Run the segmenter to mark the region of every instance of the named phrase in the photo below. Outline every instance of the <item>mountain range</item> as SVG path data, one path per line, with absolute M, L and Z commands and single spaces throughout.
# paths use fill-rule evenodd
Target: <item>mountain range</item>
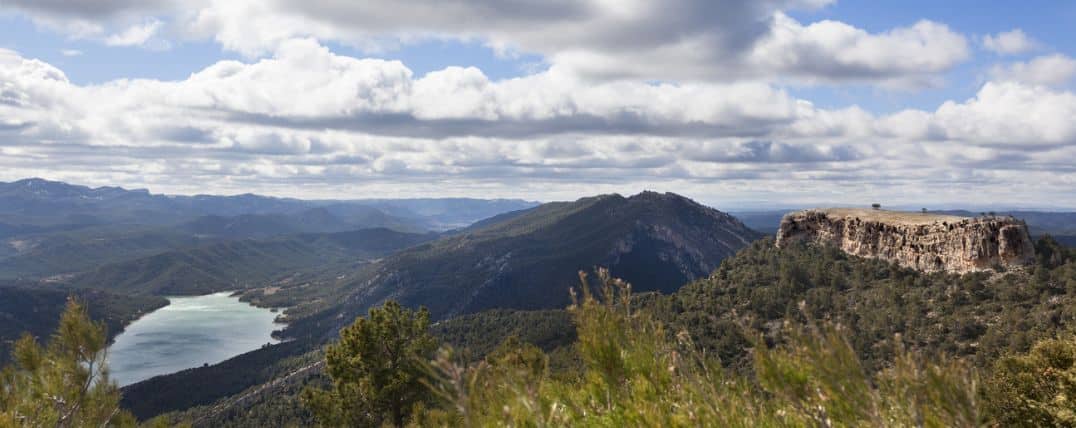
M 457 198 L 435 199 L 320 200 L 313 201 L 252 195 L 220 196 L 178 196 L 153 194 L 145 190 L 129 190 L 118 187 L 90 187 L 34 178 L 0 184 L 0 279 L 38 279 L 79 273 L 106 264 L 128 261 L 159 254 L 243 239 L 261 240 L 313 233 L 335 233 L 374 228 L 385 228 L 407 233 L 421 233 L 465 226 L 476 221 L 505 212 L 533 207 L 538 203 L 519 200 L 488 200 Z
M 344 200 L 303 200 L 246 194 L 230 196 L 202 195 L 185 196 L 153 194 L 144 189 L 129 190 L 119 187 L 91 187 L 37 178 L 31 178 L 8 183 L 0 183 L 0 233 L 7 235 L 20 231 L 25 233 L 68 225 L 133 224 L 174 225 L 205 216 L 231 217 L 255 214 L 276 214 L 314 221 L 328 214 L 345 223 L 358 224 L 365 218 L 394 218 L 406 223 L 414 223 L 425 229 L 441 230 L 464 226 L 478 220 L 504 212 L 532 207 L 538 203 L 520 200 L 451 198 Z M 325 208 L 320 212 L 304 212 L 313 208 Z M 388 226 L 388 224 L 362 224 L 366 226 Z
M 289 307 L 283 313 L 289 324 L 280 335 L 291 341 L 260 349 L 215 366 L 194 369 L 129 386 L 130 398 L 126 404 L 141 415 L 193 405 L 205 404 L 265 380 L 275 361 L 292 361 L 334 337 L 338 329 L 390 298 L 412 307 L 428 307 L 434 320 L 442 320 L 492 309 L 561 309 L 570 302 L 570 288 L 578 285 L 578 272 L 601 266 L 632 282 L 637 291 L 673 292 L 685 283 L 707 276 L 725 259 L 764 235 L 743 226 L 735 217 L 675 194 L 646 192 L 634 196 L 602 195 L 569 202 L 548 203 L 527 210 L 508 212 L 359 266 L 330 266 L 325 273 L 311 272 L 267 282 L 264 289 L 252 288 L 243 294 L 245 299 Z M 204 391 L 194 396 L 188 391 Z
M 340 329 L 387 300 L 429 309 L 436 334 L 446 342 L 484 354 L 512 335 L 551 351 L 569 354 L 575 335 L 565 311 L 581 273 L 602 267 L 631 283 L 641 302 L 671 324 L 691 332 L 700 344 L 732 364 L 743 363 L 747 342 L 740 329 L 747 325 L 770 338 L 780 323 L 797 319 L 797 305 L 810 305 L 813 318 L 839 313 L 863 327 L 855 341 L 871 364 L 886 359 L 879 338 L 903 332 L 922 341 L 915 346 L 977 355 L 981 339 L 1016 348 L 1020 344 L 1007 338 L 1009 321 L 984 317 L 969 301 L 1005 311 L 1007 318 L 1031 317 L 1027 327 L 1055 328 L 1051 320 L 1072 284 L 1072 256 L 1052 241 L 1043 241 L 1039 266 L 998 279 L 986 276 L 924 275 L 878 261 L 864 261 L 833 250 L 798 247 L 778 250 L 766 237 L 785 212 L 755 212 L 732 215 L 672 193 L 609 194 L 541 204 L 518 200 L 437 199 L 315 201 L 257 196 L 168 196 L 114 187 L 93 188 L 37 179 L 0 184 L 0 299 L 0 320 L 11 321 L 0 332 L 0 348 L 9 346 L 22 330 L 41 337 L 51 329 L 66 296 L 73 294 L 94 305 L 90 313 L 116 331 L 138 316 L 163 304 L 161 296 L 233 291 L 250 304 L 278 309 L 286 326 L 274 334 L 284 342 L 257 349 L 224 362 L 157 377 L 125 388 L 124 406 L 143 417 L 235 399 L 244 390 L 263 388 L 313 364 Z M 1061 242 L 1076 234 L 1076 214 L 1019 212 L 1035 234 L 1056 234 Z M 946 307 L 946 326 L 936 327 L 925 302 Z M 959 296 L 937 291 L 960 288 Z M 1034 285 L 1028 290 L 1015 285 L 1023 281 Z

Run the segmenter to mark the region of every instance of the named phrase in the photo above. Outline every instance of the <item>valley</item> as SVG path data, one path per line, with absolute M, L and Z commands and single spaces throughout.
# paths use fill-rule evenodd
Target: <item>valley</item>
M 350 323 L 389 302 L 429 310 L 432 337 L 477 362 L 496 352 L 504 341 L 519 340 L 546 352 L 551 372 L 563 377 L 581 369 L 576 322 L 568 309 L 579 293 L 579 273 L 601 268 L 632 284 L 633 304 L 674 329 L 690 335 L 701 350 L 716 356 L 733 373 L 750 373 L 752 334 L 780 344 L 783 325 L 817 319 L 853 327 L 850 343 L 869 371 L 881 369 L 894 357 L 893 335 L 903 336 L 904 349 L 962 357 L 983 368 L 1007 352 L 1025 351 L 1033 342 L 1063 332 L 1076 305 L 1072 250 L 1061 240 L 1031 238 L 1030 233 L 1067 232 L 1066 214 L 1028 213 L 1020 237 L 1020 269 L 989 270 L 999 262 L 975 260 L 973 270 L 901 262 L 941 251 L 944 242 L 954 225 L 997 235 L 968 236 L 963 248 L 971 254 L 1008 257 L 1005 248 L 967 250 L 967 245 L 1017 238 L 989 217 L 964 217 L 965 212 L 925 213 L 839 209 L 785 213 L 751 212 L 741 219 L 672 193 L 645 192 L 627 197 L 615 194 L 534 205 L 504 201 L 379 200 L 367 203 L 340 201 L 311 207 L 308 202 L 257 197 L 203 198 L 185 202 L 186 217 L 131 224 L 129 215 L 77 206 L 95 212 L 93 224 L 68 223 L 62 218 L 6 229 L 11 250 L 0 254 L 0 272 L 7 278 L 0 290 L 5 356 L 23 330 L 45 340 L 69 294 L 87 303 L 91 318 L 107 322 L 112 376 L 123 388 L 122 405 L 137 417 L 197 421 L 196 426 L 249 426 L 261 423 L 310 423 L 312 416 L 299 402 L 304 386 L 325 384 L 324 350 Z M 54 205 L 53 194 L 116 192 L 50 183 L 65 192 L 23 195 L 22 205 Z M 23 225 L 31 219 L 8 207 L 6 215 Z

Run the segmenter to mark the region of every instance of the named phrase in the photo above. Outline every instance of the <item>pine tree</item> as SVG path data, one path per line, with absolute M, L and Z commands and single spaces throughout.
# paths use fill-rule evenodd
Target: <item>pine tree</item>
M 45 348 L 41 346 L 27 333 L 16 343 L 13 355 L 14 363 L 0 373 L 0 426 L 41 426 L 74 427 L 135 426 L 135 418 L 119 407 L 120 391 L 109 379 L 105 356 L 107 340 L 104 324 L 93 322 L 82 305 L 73 300 L 69 300 L 58 327 Z
M 367 318 L 360 318 L 340 332 L 340 342 L 327 347 L 326 356 L 327 372 L 332 379 L 332 388 L 328 390 L 310 388 L 303 392 L 303 400 L 320 423 L 329 426 L 377 426 L 387 422 L 399 427 L 406 423 L 415 404 L 425 402 L 430 393 L 423 383 L 425 367 L 437 346 L 437 342 L 429 333 L 429 312 L 424 308 L 414 312 L 390 300 L 383 307 L 372 309 Z

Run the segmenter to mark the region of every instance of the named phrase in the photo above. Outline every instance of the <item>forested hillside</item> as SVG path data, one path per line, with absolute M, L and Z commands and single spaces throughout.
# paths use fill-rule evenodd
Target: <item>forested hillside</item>
M 728 363 L 743 362 L 744 327 L 773 336 L 785 322 L 801 323 L 807 319 L 835 321 L 848 327 L 851 344 L 871 368 L 881 367 L 894 356 L 896 334 L 908 347 L 930 353 L 969 358 L 981 366 L 1008 352 L 1025 351 L 1033 341 L 1067 332 L 1076 324 L 1076 251 L 1064 248 L 1048 237 L 1037 242 L 1038 263 L 1026 270 L 997 275 L 982 273 L 959 275 L 943 273 L 925 274 L 881 261 L 853 257 L 833 248 L 799 245 L 779 250 L 768 237 L 724 262 L 709 278 L 688 285 L 659 305 L 655 313 L 690 332 L 702 346 L 718 351 Z
M 842 326 L 841 334 L 868 374 L 891 366 L 902 352 L 908 351 L 931 358 L 945 356 L 963 360 L 986 372 L 1001 357 L 1029 351 L 1034 342 L 1070 334 L 1076 312 L 1076 253 L 1047 238 L 1037 242 L 1037 264 L 1027 269 L 994 276 L 986 274 L 925 274 L 876 260 L 860 259 L 831 248 L 802 245 L 778 250 L 769 237 L 759 241 L 723 262 L 709 277 L 690 283 L 672 295 L 637 294 L 632 306 L 666 324 L 669 337 L 684 331 L 701 352 L 716 358 L 733 371 L 751 376 L 756 335 L 772 346 L 787 342 L 788 328 L 831 323 Z M 577 332 L 568 312 L 561 310 L 532 311 L 492 310 L 435 323 L 430 330 L 444 343 L 453 346 L 466 359 L 483 358 L 511 336 L 548 351 L 551 375 L 564 372 L 577 377 L 583 363 L 574 344 Z M 300 406 L 295 386 L 277 389 L 277 400 L 262 397 L 246 410 L 232 408 L 216 422 L 244 426 L 244 413 L 272 420 L 291 417 L 311 418 Z
M 761 236 L 731 216 L 677 195 L 646 192 L 628 198 L 612 195 L 585 198 L 574 202 L 545 204 L 536 208 L 491 219 L 456 234 L 402 251 L 364 269 L 342 286 L 350 294 L 339 304 L 308 320 L 297 320 L 288 330 L 308 330 L 311 323 L 322 323 L 330 319 L 351 319 L 383 300 L 391 298 L 413 307 L 426 306 L 437 319 L 495 308 L 529 309 L 562 308 L 569 302 L 568 291 L 575 281 L 574 272 L 604 265 L 617 275 L 631 280 L 640 291 L 674 292 L 682 284 L 709 274 L 722 260 Z
M 328 234 L 307 234 L 270 240 L 247 240 L 229 241 L 196 248 L 167 252 L 135 260 L 105 265 L 77 276 L 69 281 L 73 286 L 102 288 L 136 294 L 177 295 L 204 294 L 218 291 L 235 290 L 264 285 L 267 281 L 296 270 L 316 268 L 338 262 L 372 259 L 431 239 L 432 235 L 403 233 L 385 229 L 369 229 L 357 231 Z
M 68 299 L 72 297 L 80 301 L 88 308 L 90 316 L 96 321 L 105 322 L 109 339 L 120 333 L 125 325 L 142 315 L 167 304 L 165 298 L 144 296 L 129 296 L 91 289 L 67 290 L 43 289 L 33 284 L 27 284 L 20 286 L 0 285 L 0 366 L 11 357 L 11 345 L 24 333 L 28 333 L 43 341 L 56 329 L 59 318 L 64 309 Z

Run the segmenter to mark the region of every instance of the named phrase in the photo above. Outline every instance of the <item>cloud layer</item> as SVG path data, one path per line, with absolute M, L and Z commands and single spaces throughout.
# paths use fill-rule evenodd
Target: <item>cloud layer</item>
M 943 84 L 946 74 L 973 57 L 968 38 L 942 23 L 924 20 L 874 33 L 837 20 L 800 23 L 788 11 L 824 7 L 829 0 L 527 1 L 421 1 L 408 2 L 313 0 L 307 2 L 236 0 L 75 2 L 0 0 L 0 6 L 26 15 L 45 28 L 112 46 L 167 49 L 174 39 L 210 39 L 244 58 L 213 63 L 182 80 L 124 79 L 93 85 L 74 85 L 60 68 L 11 50 L 0 50 L 0 179 L 40 176 L 96 184 L 126 184 L 173 192 L 259 192 L 304 197 L 455 195 L 558 199 L 609 191 L 631 192 L 647 188 L 684 192 L 721 206 L 721 198 L 744 204 L 856 203 L 865 198 L 912 204 L 1005 201 L 1012 204 L 1075 206 L 1076 96 L 1067 88 L 1076 71 L 1076 60 L 1056 53 L 992 66 L 987 79 L 968 99 L 947 101 L 930 110 L 910 109 L 880 115 L 856 106 L 825 108 L 793 95 L 797 87 L 863 85 L 888 91 L 930 88 Z M 548 65 L 542 72 L 495 81 L 477 67 L 449 67 L 417 76 L 405 63 L 336 54 L 326 45 L 343 42 L 373 53 L 429 39 L 480 41 L 501 55 L 538 54 Z M 1009 56 L 1041 47 L 1020 30 L 983 37 L 981 47 Z
M 493 82 L 476 68 L 448 68 L 417 77 L 402 63 L 336 55 L 313 39 L 285 41 L 270 57 L 251 62 L 221 61 L 180 81 L 124 80 L 89 86 L 73 85 L 58 68 L 11 51 L 0 51 L 0 154 L 0 166 L 8 178 L 41 175 L 98 183 L 134 181 L 155 188 L 189 192 L 207 182 L 224 191 L 257 189 L 300 196 L 331 196 L 342 188 L 360 187 L 371 195 L 432 194 L 504 195 L 553 198 L 607 189 L 624 191 L 650 187 L 728 195 L 796 195 L 793 182 L 827 198 L 843 200 L 860 196 L 843 193 L 853 189 L 901 194 L 914 201 L 921 189 L 949 184 L 996 193 L 1024 184 L 1067 204 L 1075 174 L 1070 160 L 1076 149 L 1076 95 L 1016 81 L 988 82 L 972 100 L 945 103 L 934 111 L 909 110 L 878 117 L 858 108 L 822 109 L 763 82 L 671 84 L 619 80 L 597 83 L 555 69 L 524 77 Z

